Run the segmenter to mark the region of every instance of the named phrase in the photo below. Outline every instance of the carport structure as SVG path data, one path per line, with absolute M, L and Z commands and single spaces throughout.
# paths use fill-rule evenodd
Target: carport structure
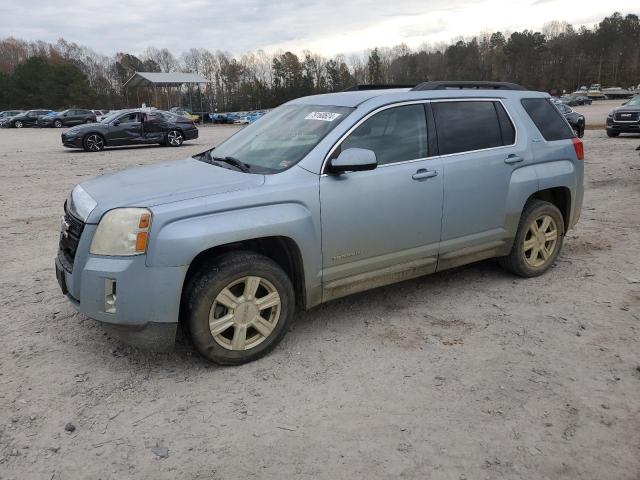
M 158 94 L 158 88 L 164 88 L 166 95 L 167 109 L 171 107 L 169 88 L 176 88 L 181 89 L 183 85 L 187 85 L 189 96 L 189 102 L 192 109 L 191 92 L 191 87 L 197 84 L 200 100 L 200 111 L 203 111 L 201 85 L 211 82 L 200 75 L 187 72 L 136 72 L 123 85 L 127 92 L 131 88 L 136 88 L 137 102 L 140 106 L 140 87 L 151 87 L 153 90 L 156 106 L 162 108 Z

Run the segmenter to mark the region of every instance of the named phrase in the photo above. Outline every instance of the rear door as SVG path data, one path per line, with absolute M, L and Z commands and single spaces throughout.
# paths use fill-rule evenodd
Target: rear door
M 444 198 L 441 242 L 438 269 L 444 269 L 497 255 L 506 246 L 510 235 L 507 229 L 507 198 L 512 174 L 518 167 L 533 162 L 524 142 L 517 142 L 515 127 L 501 101 L 491 99 L 438 100 L 431 103 L 435 117 L 439 152 L 441 156 L 444 173 Z
M 366 119 L 349 134 L 331 156 L 337 156 L 342 149 L 361 148 L 372 150 L 377 154 L 378 166 L 375 170 L 322 175 L 320 180 L 323 268 L 323 301 L 356 292 L 432 272 L 436 266 L 441 224 L 443 179 L 440 159 L 429 157 L 427 128 L 424 104 L 418 103 L 385 108 Z

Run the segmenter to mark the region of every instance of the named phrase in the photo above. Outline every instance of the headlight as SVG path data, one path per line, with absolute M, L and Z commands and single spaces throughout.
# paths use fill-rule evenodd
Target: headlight
M 611 112 L 609 112 L 607 116 L 607 118 L 612 118 L 613 116 L 613 111 Z
M 102 255 L 126 256 L 144 254 L 147 248 L 149 230 L 151 222 L 151 212 L 144 208 L 117 208 L 106 213 L 100 221 L 92 241 L 90 249 L 90 254 Z
M 96 201 L 79 185 L 76 186 L 71 193 L 67 203 L 70 213 L 84 222 L 86 222 L 89 215 L 97 205 Z

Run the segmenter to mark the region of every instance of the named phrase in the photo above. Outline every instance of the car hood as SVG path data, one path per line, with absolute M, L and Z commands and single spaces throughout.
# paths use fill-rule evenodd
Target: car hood
M 81 183 L 82 188 L 98 203 L 87 219 L 87 223 L 97 223 L 104 213 L 112 208 L 133 206 L 138 207 L 147 207 L 189 199 L 258 187 L 264 183 L 265 179 L 263 175 L 245 173 L 212 165 L 189 157 L 183 160 L 168 162 L 125 170 L 117 173 L 103 175 Z
M 633 112 L 640 111 L 640 105 L 632 105 L 628 106 L 624 105 L 626 106 L 621 106 L 615 109 L 614 108 L 614 112 L 618 112 L 625 111 Z
M 107 131 L 109 126 L 108 124 L 99 123 L 99 122 L 97 123 L 90 123 L 78 125 L 73 127 L 65 132 L 65 134 L 75 135 L 83 133 L 83 132 L 91 130 L 92 131 Z

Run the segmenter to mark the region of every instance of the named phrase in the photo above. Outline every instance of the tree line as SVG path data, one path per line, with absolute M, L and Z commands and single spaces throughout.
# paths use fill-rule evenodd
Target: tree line
M 11 108 L 61 108 L 70 107 L 121 108 L 143 104 L 159 106 L 191 104 L 192 110 L 225 111 L 271 108 L 296 97 L 319 93 L 339 91 L 357 84 L 415 84 L 429 80 L 487 80 L 516 82 L 534 90 L 546 91 L 553 89 L 572 91 L 581 86 L 596 83 L 626 87 L 640 84 L 640 22 L 637 14 L 622 15 L 617 12 L 605 18 L 592 28 L 576 28 L 565 22 L 556 21 L 545 24 L 541 31 L 483 32 L 471 38 L 412 49 L 405 45 L 377 47 L 365 52 L 328 58 L 306 50 L 298 55 L 289 51 L 269 54 L 261 50 L 237 56 L 224 52 L 193 48 L 177 56 L 167 49 L 149 47 L 141 54 L 119 52 L 112 56 L 102 55 L 88 48 L 61 39 L 54 43 L 6 38 L 0 40 L 0 110 Z M 137 71 L 157 72 L 190 71 L 201 75 L 211 81 L 200 89 L 162 90 L 161 95 L 149 88 L 125 89 L 122 85 Z

